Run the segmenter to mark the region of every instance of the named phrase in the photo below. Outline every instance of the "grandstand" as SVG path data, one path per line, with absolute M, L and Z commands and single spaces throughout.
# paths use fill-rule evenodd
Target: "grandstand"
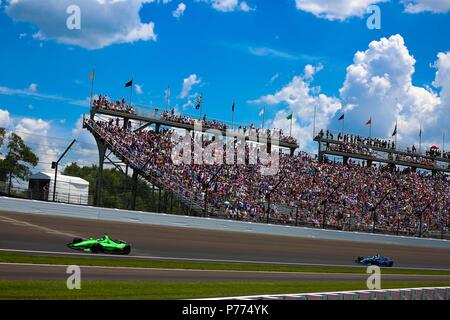
M 133 179 L 136 183 L 139 176 L 156 186 L 167 195 L 183 203 L 187 213 L 220 218 L 355 231 L 379 232 L 402 235 L 448 238 L 450 207 L 450 190 L 448 176 L 435 174 L 427 176 L 420 172 L 414 172 L 415 168 L 426 169 L 436 172 L 448 172 L 448 168 L 437 167 L 434 162 L 448 163 L 448 156 L 414 155 L 420 162 L 404 158 L 411 155 L 407 152 L 385 147 L 375 139 L 368 141 L 351 137 L 325 138 L 322 132 L 314 139 L 319 142 L 319 155 L 317 159 L 302 152 L 295 154 L 294 150 L 299 146 L 291 137 L 281 137 L 280 146 L 291 150 L 289 154 L 280 153 L 280 173 L 270 176 L 261 175 L 259 171 L 261 164 L 231 164 L 222 165 L 190 164 L 173 164 L 170 153 L 175 144 L 171 139 L 172 132 L 179 129 L 194 130 L 193 119 L 172 113 L 155 110 L 149 114 L 133 108 L 110 103 L 102 97 L 94 102 L 90 116 L 84 120 L 84 127 L 92 133 L 97 142 L 100 159 L 96 204 L 101 206 L 102 171 L 107 149 L 133 169 Z M 228 126 L 221 122 L 203 120 L 204 128 L 213 128 L 224 131 Z M 343 164 L 328 162 L 326 154 L 344 157 Z M 367 161 L 366 167 L 356 165 L 348 161 L 351 157 Z M 387 163 L 389 166 L 374 168 L 373 162 Z M 205 146 L 212 141 L 205 133 L 202 141 Z M 394 170 L 397 165 L 414 169 L 405 171 Z M 385 158 L 372 152 L 386 154 Z M 432 160 L 434 165 L 421 161 Z
M 408 167 L 414 172 L 419 169 L 431 171 L 434 176 L 437 172 L 450 173 L 450 154 L 444 151 L 438 152 L 433 149 L 423 152 L 414 146 L 410 149 L 403 150 L 397 147 L 393 141 L 392 143 L 379 139 L 371 139 L 358 136 L 340 134 L 334 135 L 327 130 L 326 135 L 322 130 L 315 138 L 319 146 L 318 150 L 319 160 L 323 161 L 324 156 L 328 155 L 342 157 L 344 164 L 348 164 L 348 159 L 356 159 L 365 161 L 366 165 L 370 167 L 375 163 L 388 164 L 393 170 L 398 166 Z

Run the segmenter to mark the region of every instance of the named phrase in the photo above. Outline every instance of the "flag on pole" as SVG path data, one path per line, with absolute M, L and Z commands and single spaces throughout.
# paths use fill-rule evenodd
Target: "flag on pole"
M 397 125 L 396 123 L 394 130 L 392 134 L 392 136 L 396 136 L 397 134 Z
M 420 126 L 419 136 L 421 139 L 422 135 L 422 129 Z
M 263 110 L 260 110 L 259 114 L 260 118 L 262 115 L 263 117 L 265 113 L 265 109 L 261 109 Z
M 125 84 L 125 88 L 132 87 L 133 83 L 133 80 L 131 80 Z
M 337 120 L 341 121 L 339 120 L 344 120 L 345 116 L 345 114 L 342 114 L 340 118 Z
M 202 101 L 202 96 L 198 96 L 196 100 L 197 102 L 197 104 L 195 108 L 196 110 L 200 110 Z
M 233 100 L 232 108 L 232 112 L 236 111 L 235 110 L 235 101 Z
M 293 118 L 293 114 L 291 113 L 287 118 L 287 120 L 292 120 Z
M 93 98 L 94 90 L 94 82 L 95 74 L 95 70 L 92 70 L 90 75 L 89 78 L 90 82 L 91 80 L 91 85 L 90 102 L 90 107 L 92 107 Z M 93 113 L 91 113 L 91 117 L 93 120 Z
M 372 123 L 372 119 L 371 118 L 367 121 L 366 125 L 371 125 Z

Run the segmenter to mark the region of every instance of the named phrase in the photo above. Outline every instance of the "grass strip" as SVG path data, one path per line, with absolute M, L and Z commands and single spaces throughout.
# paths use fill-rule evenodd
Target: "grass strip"
M 226 263 L 204 262 L 151 260 L 147 259 L 110 258 L 98 257 L 94 255 L 78 256 L 57 256 L 41 254 L 11 253 L 7 252 L 0 252 L 0 262 L 7 263 L 20 263 L 43 264 L 92 266 L 127 267 L 174 269 L 218 270 L 255 271 L 299 272 L 328 273 L 348 273 L 359 274 L 366 273 L 366 267 L 345 267 L 302 265 L 277 265 L 241 263 Z M 383 268 L 382 273 L 387 274 L 426 275 L 450 275 L 450 271 L 434 270 Z

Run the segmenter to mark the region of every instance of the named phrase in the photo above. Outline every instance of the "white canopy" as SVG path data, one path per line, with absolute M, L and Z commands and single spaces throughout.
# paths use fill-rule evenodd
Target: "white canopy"
M 57 177 L 56 188 L 56 194 L 55 201 L 59 202 L 63 202 L 81 204 L 88 204 L 89 190 L 89 182 L 81 178 L 77 177 L 63 175 L 58 173 Z M 53 190 L 54 188 L 54 173 L 46 172 L 37 172 L 30 177 L 30 180 L 49 180 L 49 200 L 52 199 Z

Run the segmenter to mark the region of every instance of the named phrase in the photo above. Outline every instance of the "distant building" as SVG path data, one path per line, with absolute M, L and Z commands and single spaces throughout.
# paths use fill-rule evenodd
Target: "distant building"
M 81 178 L 58 174 L 57 177 L 55 199 L 56 202 L 87 205 L 89 204 L 89 182 Z M 53 201 L 54 179 L 54 173 L 39 172 L 32 175 L 29 179 L 29 195 L 31 199 L 46 201 Z

